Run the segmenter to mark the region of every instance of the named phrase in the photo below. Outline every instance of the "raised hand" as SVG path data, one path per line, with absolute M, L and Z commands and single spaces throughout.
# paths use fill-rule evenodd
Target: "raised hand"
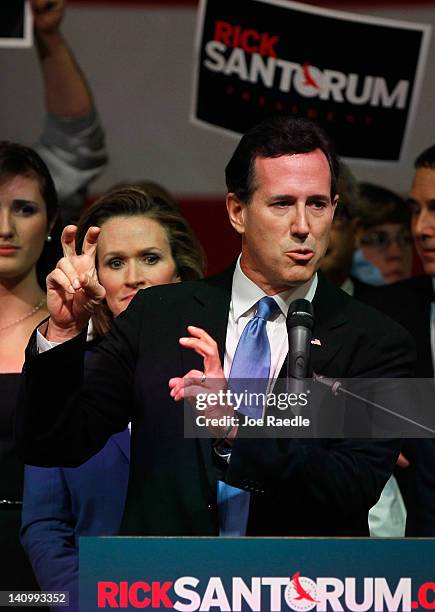
M 31 0 L 31 6 L 33 14 L 35 31 L 37 35 L 42 34 L 50 34 L 58 30 L 64 14 L 64 0 Z
M 176 377 L 169 380 L 170 394 L 176 401 L 183 399 L 187 401 L 207 419 L 207 426 L 211 435 L 217 438 L 226 438 L 231 443 L 237 432 L 237 425 L 232 427 L 227 424 L 238 421 L 233 407 L 226 399 L 227 384 L 221 364 L 217 344 L 210 335 L 201 328 L 189 326 L 188 331 L 191 337 L 182 337 L 179 341 L 182 346 L 193 349 L 203 357 L 204 371 L 192 370 L 182 377 Z M 197 399 L 199 395 L 201 399 L 201 407 L 199 410 Z M 219 398 L 216 403 L 215 397 Z
M 50 320 L 46 336 L 51 341 L 61 341 L 73 337 L 82 331 L 86 326 L 97 305 L 105 298 L 105 288 L 99 283 L 95 264 L 98 236 L 101 228 L 93 227 L 88 229 L 83 242 L 82 254 L 76 255 L 76 240 L 77 226 L 69 225 L 63 229 L 61 240 L 64 256 L 58 263 L 56 267 L 47 277 L 47 307 L 50 313 Z

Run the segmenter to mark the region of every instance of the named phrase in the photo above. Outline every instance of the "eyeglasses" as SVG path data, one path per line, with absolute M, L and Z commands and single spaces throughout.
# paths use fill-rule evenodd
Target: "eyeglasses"
M 373 231 L 366 234 L 361 238 L 361 245 L 368 246 L 380 250 L 384 250 L 390 247 L 393 243 L 397 244 L 401 248 L 409 247 L 412 243 L 412 237 L 409 231 L 402 231 L 395 233 L 390 233 L 380 230 L 378 231 Z

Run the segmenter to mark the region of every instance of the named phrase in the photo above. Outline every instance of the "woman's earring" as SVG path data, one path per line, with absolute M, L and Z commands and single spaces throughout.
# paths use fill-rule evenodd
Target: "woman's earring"
M 52 237 L 49 233 L 46 238 L 46 242 L 48 243 L 52 241 Z

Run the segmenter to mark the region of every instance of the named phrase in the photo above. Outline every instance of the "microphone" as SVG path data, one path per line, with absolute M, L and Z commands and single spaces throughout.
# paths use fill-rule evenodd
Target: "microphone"
M 308 376 L 308 370 L 310 355 L 312 332 L 314 325 L 314 313 L 312 305 L 308 300 L 302 299 L 298 299 L 291 303 L 288 312 L 286 322 L 289 348 L 287 364 L 287 392 L 291 391 L 295 393 L 299 393 L 305 390 L 303 382 Z

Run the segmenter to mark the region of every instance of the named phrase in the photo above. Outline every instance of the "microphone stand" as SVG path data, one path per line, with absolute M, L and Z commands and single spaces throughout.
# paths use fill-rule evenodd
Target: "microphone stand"
M 435 430 L 420 423 L 410 418 L 400 414 L 388 408 L 350 391 L 343 386 L 341 382 L 326 376 L 319 375 L 313 372 L 313 380 L 324 385 L 329 388 L 332 394 L 336 397 L 340 393 L 358 400 L 385 413 L 397 418 L 435 435 Z

